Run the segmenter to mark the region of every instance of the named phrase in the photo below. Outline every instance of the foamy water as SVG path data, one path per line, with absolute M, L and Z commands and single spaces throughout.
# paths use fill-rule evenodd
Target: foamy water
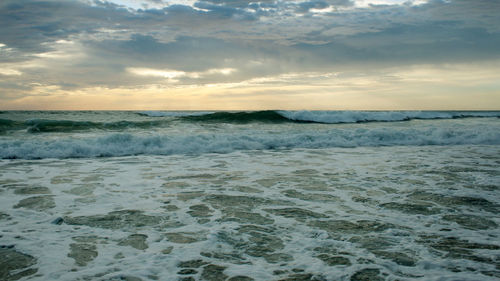
M 74 160 L 2 161 L 0 169 L 2 191 L 1 202 L 2 245 L 13 245 L 15 250 L 34 257 L 37 272 L 31 276 L 39 280 L 108 280 L 112 278 L 137 277 L 143 280 L 175 280 L 189 276 L 197 279 L 218 280 L 238 276 L 246 276 L 258 280 L 277 280 L 296 277 L 302 280 L 354 280 L 363 274 L 382 280 L 496 280 L 498 274 L 500 199 L 498 194 L 500 149 L 496 146 L 411 147 L 304 149 L 271 152 L 252 151 L 194 156 L 146 156 Z
M 500 145 L 500 112 L 388 112 L 296 111 L 226 112 L 208 113 L 204 112 L 103 112 L 6 112 L 0 115 L 0 158 L 17 159 L 70 158 L 127 156 L 134 155 L 155 155 L 225 153 L 247 150 L 273 150 L 280 149 L 391 146 L 454 145 Z
M 169 116 L 150 117 L 129 112 L 43 113 L 12 112 L 1 114 L 17 124 L 7 126 L 0 138 L 0 156 L 19 159 L 0 159 L 0 246 L 1 262 L 0 279 L 45 280 L 495 280 L 499 279 L 500 170 L 499 119 L 495 117 L 441 119 L 341 124 L 291 123 L 267 112 L 262 115 L 213 115 L 207 119 L 205 115 Z M 35 132 L 26 120 L 65 120 Z M 134 125 L 110 128 L 101 124 L 124 122 Z M 136 122 L 158 122 L 147 126 L 136 126 Z

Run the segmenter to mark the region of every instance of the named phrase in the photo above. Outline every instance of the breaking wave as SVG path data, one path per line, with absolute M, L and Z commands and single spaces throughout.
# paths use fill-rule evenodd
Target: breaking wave
M 415 120 L 455 119 L 462 118 L 500 118 L 499 111 L 426 111 L 273 111 L 231 112 L 169 112 L 153 111 L 135 112 L 134 114 L 146 117 L 165 117 L 156 119 L 150 119 L 126 120 L 111 122 L 77 121 L 73 120 L 34 119 L 26 121 L 17 121 L 6 119 L 0 119 L 0 134 L 12 130 L 25 130 L 29 133 L 66 132 L 93 130 L 121 130 L 137 128 L 143 129 L 167 126 L 171 121 L 176 120 L 181 122 L 200 123 L 232 123 L 237 124 L 260 123 L 274 124 L 287 123 L 311 123 L 334 124 L 380 122 L 395 122 Z
M 181 119 L 190 121 L 205 122 L 244 123 L 256 122 L 269 123 L 297 122 L 304 123 L 320 123 L 331 124 L 354 123 L 377 122 L 390 122 L 407 121 L 419 119 L 423 120 L 442 119 L 475 118 L 485 118 L 500 117 L 500 112 L 496 112 L 476 111 L 477 112 L 467 111 L 462 112 L 454 111 L 255 111 L 253 112 L 219 112 L 203 114 L 179 116 Z
M 500 117 L 500 112 L 480 112 L 466 111 L 462 112 L 456 111 L 278 111 L 276 112 L 288 119 L 296 121 L 322 123 L 334 124 L 347 123 L 383 122 L 392 122 L 416 120 L 449 119 L 466 118 L 477 118 Z
M 175 117 L 185 121 L 205 122 L 240 123 L 244 124 L 252 122 L 271 123 L 295 122 L 308 123 L 323 123 L 330 124 L 353 123 L 378 122 L 392 122 L 416 120 L 448 119 L 469 118 L 489 118 L 500 117 L 500 112 L 496 111 L 297 111 L 269 110 L 267 111 L 231 112 L 172 112 L 150 111 L 136 112 L 140 115 L 150 117 Z
M 304 148 L 358 147 L 367 146 L 409 146 L 432 145 L 470 145 L 475 144 L 500 145 L 500 130 L 485 126 L 480 126 L 475 128 L 461 127 L 451 129 L 442 127 L 410 128 L 352 128 L 348 129 L 339 128 L 326 131 L 292 132 L 273 133 L 258 131 L 243 133 L 204 134 L 179 136 L 169 136 L 165 135 L 147 136 L 119 133 L 100 137 L 76 138 L 59 138 L 50 140 L 32 139 L 0 140 L 0 158 L 17 159 L 68 158 L 125 156 L 130 155 L 160 155 L 183 154 L 224 153 L 245 150 L 266 150 Z

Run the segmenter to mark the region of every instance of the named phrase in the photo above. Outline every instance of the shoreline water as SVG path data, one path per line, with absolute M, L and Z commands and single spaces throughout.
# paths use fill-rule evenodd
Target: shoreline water
M 136 277 L 145 280 L 177 280 L 190 277 L 199 280 L 219 280 L 238 277 L 242 280 L 291 280 L 362 280 L 363 276 L 375 280 L 496 280 L 500 274 L 496 257 L 500 254 L 498 239 L 500 200 L 498 192 L 500 153 L 499 145 L 447 145 L 443 146 L 398 146 L 269 150 L 243 150 L 222 154 L 207 153 L 196 155 L 161 155 L 70 159 L 0 160 L 1 196 L 0 223 L 2 251 L 11 253 L 26 264 L 20 271 L 31 269 L 29 277 L 38 280 L 110 280 Z

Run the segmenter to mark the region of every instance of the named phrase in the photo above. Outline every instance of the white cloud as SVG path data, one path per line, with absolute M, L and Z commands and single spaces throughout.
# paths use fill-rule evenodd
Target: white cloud
M 360 7 L 368 7 L 371 5 L 401 5 L 405 4 L 418 5 L 424 4 L 428 2 L 428 0 L 354 0 L 355 6 Z
M 205 72 L 202 72 L 202 74 L 216 74 L 229 75 L 235 72 L 237 70 L 233 68 L 222 68 L 220 69 L 210 69 Z
M 15 69 L 4 68 L 0 68 L 0 75 L 13 76 L 17 76 L 22 75 L 22 72 L 19 71 Z
M 167 69 L 136 68 L 131 67 L 126 69 L 129 73 L 140 76 L 144 76 L 161 77 L 169 79 L 175 81 L 179 78 L 188 78 L 197 79 L 205 77 L 209 75 L 222 75 L 226 76 L 232 74 L 238 70 L 231 68 L 210 69 L 202 72 L 189 72 Z
M 133 74 L 141 76 L 146 76 L 161 77 L 169 79 L 172 79 L 185 76 L 187 75 L 187 73 L 182 71 L 170 70 L 162 70 L 146 68 L 127 68 L 127 71 Z

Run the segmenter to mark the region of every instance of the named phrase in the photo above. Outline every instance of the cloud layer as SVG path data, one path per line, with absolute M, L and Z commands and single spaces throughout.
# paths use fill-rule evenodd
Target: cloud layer
M 245 85 L 257 81 L 271 81 L 275 78 L 292 74 L 298 76 L 287 86 L 329 83 L 333 72 L 337 78 L 376 77 L 383 80 L 389 72 L 393 73 L 420 65 L 436 68 L 453 65 L 475 65 L 486 63 L 492 71 L 499 70 L 500 52 L 500 2 L 487 0 L 373 1 L 328 0 L 286 1 L 265 0 L 259 1 L 236 0 L 174 1 L 151 0 L 147 1 L 5 0 L 0 3 L 0 100 L 5 104 L 31 96 L 50 95 L 49 89 L 70 93 L 92 88 L 113 89 L 200 87 L 211 85 Z

